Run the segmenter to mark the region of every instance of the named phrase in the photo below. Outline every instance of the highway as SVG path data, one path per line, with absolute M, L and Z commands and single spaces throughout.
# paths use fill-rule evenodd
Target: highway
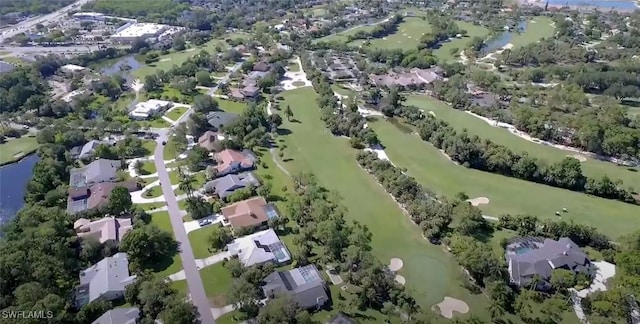
M 23 21 L 15 25 L 9 26 L 5 28 L 0 31 L 0 43 L 4 42 L 5 40 L 14 36 L 20 33 L 25 32 L 39 23 L 45 24 L 58 21 L 62 18 L 66 16 L 68 12 L 79 9 L 83 5 L 94 0 L 80 0 L 70 5 L 53 12 L 45 15 L 32 18 Z

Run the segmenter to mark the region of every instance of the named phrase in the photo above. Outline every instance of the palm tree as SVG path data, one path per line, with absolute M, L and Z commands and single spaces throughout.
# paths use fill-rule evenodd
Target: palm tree
M 505 312 L 502 306 L 498 304 L 494 299 L 489 306 L 488 309 L 490 315 L 492 320 L 494 321 L 498 319 L 503 316 Z
M 539 274 L 535 274 L 532 279 L 531 283 L 530 284 L 530 290 L 535 290 L 539 284 L 542 280 L 542 279 Z
M 193 184 L 195 183 L 195 179 L 193 176 L 187 175 L 181 172 L 180 170 L 181 180 L 181 181 L 179 185 L 179 189 L 183 191 L 188 196 L 186 197 L 190 198 L 193 196 Z
M 288 104 L 284 112 L 284 114 L 288 121 L 291 121 L 291 119 L 293 116 L 293 112 Z

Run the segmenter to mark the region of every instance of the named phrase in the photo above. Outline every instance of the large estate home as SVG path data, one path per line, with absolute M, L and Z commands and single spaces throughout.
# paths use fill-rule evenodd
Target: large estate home
M 535 289 L 540 290 L 547 290 L 551 289 L 550 280 L 553 270 L 558 269 L 564 269 L 569 270 L 575 273 L 584 273 L 592 276 L 595 270 L 586 254 L 570 239 L 565 237 L 558 240 L 529 237 L 512 239 L 506 248 L 506 258 L 508 265 L 508 270 L 511 283 L 523 287 L 531 286 L 535 277 L 537 282 Z

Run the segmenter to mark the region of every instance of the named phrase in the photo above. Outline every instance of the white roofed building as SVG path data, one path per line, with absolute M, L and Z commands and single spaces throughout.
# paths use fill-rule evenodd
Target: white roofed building
M 142 120 L 147 119 L 151 116 L 155 114 L 159 113 L 171 107 L 173 103 L 166 101 L 154 99 L 150 99 L 149 101 L 137 103 L 132 111 L 128 112 L 131 119 Z
M 111 36 L 112 41 L 122 43 L 130 43 L 136 40 L 140 39 L 144 40 L 165 38 L 183 29 L 182 28 L 167 25 L 151 23 L 130 23 L 118 29 L 116 33 Z

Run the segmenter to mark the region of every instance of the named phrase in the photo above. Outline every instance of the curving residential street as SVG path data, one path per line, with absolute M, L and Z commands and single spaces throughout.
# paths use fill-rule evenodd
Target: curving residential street
M 164 145 L 161 143 L 168 141 L 168 130 L 157 130 L 159 136 L 156 140 L 156 147 L 154 153 L 154 159 L 163 194 L 166 201 L 171 223 L 174 233 L 176 241 L 180 243 L 180 255 L 192 302 L 197 308 L 200 314 L 200 319 L 202 323 L 215 323 L 210 304 L 207 298 L 197 265 L 193 253 L 182 219 L 183 214 L 179 210 L 176 197 L 174 192 L 164 160 Z

